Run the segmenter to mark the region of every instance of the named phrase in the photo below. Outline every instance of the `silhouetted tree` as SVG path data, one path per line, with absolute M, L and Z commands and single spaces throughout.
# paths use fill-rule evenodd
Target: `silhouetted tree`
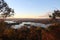
M 56 17 L 60 17 L 60 10 L 54 10 L 54 15 L 55 13 Z
M 14 11 L 11 7 L 10 9 L 8 5 L 4 0 L 0 0 L 0 13 L 3 18 L 10 17 L 12 15 L 14 15 Z
M 50 18 L 55 19 L 57 18 L 55 17 L 60 17 L 60 10 L 53 10 L 55 11 L 51 14 L 53 15 L 49 15 Z

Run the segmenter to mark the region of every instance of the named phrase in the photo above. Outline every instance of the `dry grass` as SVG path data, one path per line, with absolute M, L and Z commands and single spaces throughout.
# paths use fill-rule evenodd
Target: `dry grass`
M 6 28 L 6 26 L 4 22 L 0 22 L 0 39 L 3 40 L 60 40 L 60 25 L 59 24 L 55 24 L 50 26 L 46 29 L 45 29 L 41 27 L 35 27 L 31 26 L 30 28 L 25 27 L 25 26 L 19 29 Z

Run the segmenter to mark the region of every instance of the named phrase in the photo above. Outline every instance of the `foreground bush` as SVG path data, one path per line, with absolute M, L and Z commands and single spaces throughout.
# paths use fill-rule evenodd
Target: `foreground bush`
M 60 25 L 55 25 L 51 26 L 46 29 L 41 27 L 36 27 L 32 26 L 29 28 L 25 26 L 19 29 L 6 28 L 6 26 L 9 27 L 5 24 L 7 23 L 2 22 L 4 23 L 0 22 L 0 40 L 60 40 Z

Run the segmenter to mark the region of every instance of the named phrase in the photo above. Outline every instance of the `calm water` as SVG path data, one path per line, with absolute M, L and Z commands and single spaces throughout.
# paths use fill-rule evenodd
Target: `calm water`
M 29 28 L 30 28 L 30 25 L 38 27 L 41 27 L 46 28 L 52 24 L 46 24 L 40 23 L 28 22 L 22 22 L 21 24 L 17 25 L 13 25 L 10 27 L 16 29 L 20 28 L 25 25 Z

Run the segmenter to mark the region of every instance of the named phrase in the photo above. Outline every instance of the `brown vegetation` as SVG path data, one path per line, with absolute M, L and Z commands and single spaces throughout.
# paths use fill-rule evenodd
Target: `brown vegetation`
M 19 29 L 6 28 L 6 24 L 4 22 L 0 22 L 0 40 L 60 40 L 60 25 L 59 24 L 55 24 L 51 26 L 46 29 L 45 29 L 41 27 L 35 27 L 31 26 L 30 28 L 25 27 L 25 26 Z

